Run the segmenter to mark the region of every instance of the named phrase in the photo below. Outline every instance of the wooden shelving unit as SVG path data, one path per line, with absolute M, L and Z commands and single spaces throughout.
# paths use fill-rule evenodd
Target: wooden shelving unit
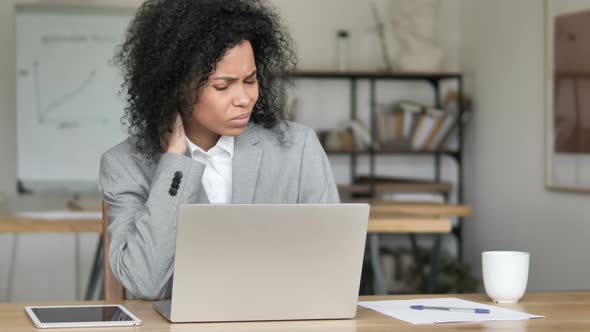
M 403 208 L 397 204 L 372 204 L 369 242 L 371 250 L 371 258 L 374 274 L 382 276 L 379 264 L 379 244 L 378 233 L 410 233 L 410 239 L 417 265 L 422 269 L 421 255 L 417 243 L 416 234 L 430 234 L 434 236 L 433 255 L 433 264 L 430 270 L 430 275 L 424 289 L 428 292 L 433 292 L 438 268 L 438 260 L 441 244 L 441 234 L 452 233 L 456 239 L 459 261 L 463 258 L 462 241 L 462 231 L 463 217 L 471 213 L 470 207 L 460 205 L 463 201 L 463 164 L 462 160 L 463 142 L 463 125 L 461 119 L 463 112 L 463 78 L 461 73 L 455 72 L 395 72 L 391 73 L 356 71 L 344 72 L 322 71 L 300 71 L 287 74 L 290 78 L 299 79 L 331 80 L 335 79 L 350 81 L 350 119 L 357 119 L 357 83 L 362 80 L 369 83 L 370 122 L 369 129 L 373 143 L 377 141 L 376 82 L 385 80 L 408 81 L 421 81 L 428 82 L 434 91 L 433 107 L 441 108 L 441 98 L 440 83 L 445 80 L 453 80 L 457 81 L 458 107 L 458 146 L 456 150 L 445 149 L 433 151 L 391 148 L 346 149 L 326 150 L 329 155 L 350 156 L 351 185 L 339 186 L 340 193 L 358 193 L 365 201 L 375 199 L 379 194 L 388 192 L 403 193 L 433 192 L 442 194 L 447 203 L 454 187 L 451 183 L 441 181 L 441 158 L 452 158 L 457 165 L 457 205 L 451 207 L 448 203 L 443 206 L 407 206 Z M 376 159 L 394 155 L 423 156 L 427 158 L 432 157 L 434 164 L 433 180 L 429 181 L 421 180 L 416 183 L 400 182 L 396 183 L 377 181 L 376 166 Z M 368 179 L 362 183 L 356 183 L 359 178 L 357 167 L 359 157 L 369 158 L 369 170 Z M 376 277 L 374 281 L 379 291 L 383 292 L 382 279 Z M 458 221 L 454 226 L 449 217 L 456 217 Z M 447 211 L 439 214 L 434 211 Z M 416 211 L 422 211 L 417 216 Z
M 428 192 L 441 193 L 447 201 L 453 189 L 453 184 L 441 181 L 441 159 L 445 157 L 451 157 L 457 164 L 457 204 L 461 204 L 463 200 L 463 165 L 462 161 L 463 141 L 463 126 L 460 119 L 457 126 L 458 136 L 458 147 L 455 151 L 447 149 L 432 151 L 390 148 L 348 149 L 326 150 L 327 154 L 350 156 L 351 185 L 339 186 L 340 193 L 353 193 L 360 194 L 365 197 L 374 198 L 385 192 L 407 193 Z M 362 80 L 369 82 L 370 124 L 369 128 L 373 141 L 377 141 L 376 108 L 376 82 L 389 80 L 402 81 L 424 81 L 430 84 L 434 92 L 433 107 L 441 108 L 441 96 L 440 85 L 442 81 L 453 80 L 457 82 L 458 101 L 462 100 L 463 90 L 463 75 L 458 72 L 379 72 L 357 71 L 340 72 L 336 71 L 296 71 L 285 75 L 293 79 L 344 80 L 350 82 L 350 111 L 349 119 L 357 119 L 357 83 Z M 389 155 L 403 155 L 432 157 L 434 164 L 433 180 L 429 183 L 382 183 L 376 180 L 376 159 Z M 355 183 L 359 176 L 357 171 L 358 157 L 369 157 L 369 167 L 368 182 L 360 184 Z M 453 227 L 452 232 L 457 241 L 459 259 L 463 258 L 462 243 L 462 228 L 463 218 L 458 216 L 458 223 Z M 459 120 L 463 112 L 463 104 L 459 102 Z

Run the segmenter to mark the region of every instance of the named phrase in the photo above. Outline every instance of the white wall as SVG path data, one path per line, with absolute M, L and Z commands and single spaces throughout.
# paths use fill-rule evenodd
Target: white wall
M 391 57 L 395 58 L 398 49 L 393 34 L 395 30 L 391 23 L 397 7 L 398 0 L 373 0 L 369 1 L 339 0 L 270 0 L 280 11 L 297 45 L 300 59 L 299 68 L 313 70 L 322 70 L 337 69 L 336 60 L 336 30 L 343 29 L 350 31 L 351 68 L 357 70 L 378 70 L 384 68 L 379 46 L 371 3 L 375 3 L 386 29 L 386 37 L 391 37 L 388 41 Z M 440 5 L 438 38 L 445 55 L 443 62 L 446 70 L 458 70 L 458 48 L 460 40 L 459 24 L 460 0 L 440 0 Z
M 467 201 L 474 207 L 474 216 L 466 222 L 465 249 L 467 260 L 473 264 L 476 272 L 481 272 L 481 252 L 487 250 L 522 250 L 531 252 L 531 265 L 528 290 L 570 290 L 590 288 L 590 266 L 588 236 L 590 232 L 590 197 L 586 195 L 549 192 L 544 189 L 543 162 L 544 119 L 543 62 L 543 1 L 535 0 L 464 0 L 462 4 L 462 65 L 469 78 L 468 85 L 476 102 L 474 117 L 468 131 L 466 161 Z
M 333 69 L 333 43 L 335 31 L 340 28 L 348 28 L 352 36 L 351 45 L 354 51 L 352 69 L 378 69 L 382 67 L 377 41 L 373 34 L 372 19 L 368 1 L 348 0 L 272 0 L 277 6 L 289 27 L 298 47 L 301 69 Z M 25 235 L 17 242 L 17 261 L 12 300 L 71 300 L 76 295 L 73 260 L 74 235 Z M 92 1 L 74 0 L 5 0 L 0 2 L 0 66 L 0 192 L 13 197 L 16 179 L 15 122 L 15 62 L 14 3 L 27 3 L 106 4 L 126 6 L 136 5 L 141 0 L 96 0 Z M 309 81 L 299 82 L 296 93 L 302 96 L 301 105 L 306 106 L 301 115 L 301 121 L 316 128 L 335 127 L 348 116 L 348 88 L 345 83 Z M 443 0 L 441 4 L 440 39 L 446 54 L 445 69 L 457 71 L 459 62 L 460 17 L 460 0 Z M 377 169 L 380 174 L 432 177 L 434 173 L 432 156 L 417 157 L 380 157 Z M 395 82 L 377 84 L 377 102 L 390 102 L 400 98 L 414 98 L 419 101 L 431 104 L 433 97 L 429 84 Z M 0 299 L 5 299 L 8 276 L 7 268 L 14 241 L 12 235 L 0 235 Z M 82 239 L 82 289 L 87 276 L 96 239 L 96 235 L 84 235 Z M 338 182 L 342 183 L 348 181 L 348 159 L 344 157 L 331 157 Z M 360 82 L 358 104 L 360 113 L 368 116 L 368 82 Z M 375 0 L 385 21 L 389 23 L 396 0 Z M 442 178 L 455 181 L 456 169 L 452 160 L 444 160 Z M 36 208 L 51 207 L 45 198 L 37 198 Z M 367 160 L 360 160 L 360 170 L 368 170 Z M 52 197 L 52 205 L 63 203 L 64 199 Z M 23 206 L 27 203 L 17 199 L 18 204 Z M 401 241 L 406 245 L 406 238 Z

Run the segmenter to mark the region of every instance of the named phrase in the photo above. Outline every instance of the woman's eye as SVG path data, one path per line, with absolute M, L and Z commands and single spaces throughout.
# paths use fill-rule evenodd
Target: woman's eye
M 214 88 L 218 91 L 222 91 L 227 89 L 227 86 L 215 86 Z
M 253 80 L 249 81 L 244 81 L 245 84 L 255 84 L 256 82 L 256 80 Z

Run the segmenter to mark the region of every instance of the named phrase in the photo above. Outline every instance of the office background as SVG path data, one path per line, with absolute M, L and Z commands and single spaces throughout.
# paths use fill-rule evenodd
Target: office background
M 445 54 L 444 69 L 460 71 L 466 76 L 466 88 L 475 102 L 474 113 L 465 137 L 465 200 L 474 208 L 474 215 L 465 221 L 464 243 L 465 261 L 471 264 L 475 275 L 481 275 L 481 252 L 485 250 L 522 250 L 531 252 L 529 290 L 569 290 L 589 288 L 590 265 L 587 257 L 590 207 L 587 195 L 550 192 L 545 190 L 543 173 L 544 153 L 544 97 L 543 74 L 544 66 L 543 1 L 535 0 L 442 0 L 440 4 L 439 40 Z M 344 0 L 274 0 L 297 44 L 301 69 L 317 70 L 334 69 L 334 31 L 343 27 L 351 32 L 351 67 L 360 70 L 375 70 L 381 60 L 368 1 Z M 20 235 L 16 271 L 12 292 L 14 300 L 47 300 L 72 299 L 75 295 L 73 235 Z M 0 2 L 0 79 L 0 205 L 14 200 L 17 169 L 16 160 L 16 77 L 14 5 L 24 3 L 54 3 L 77 4 L 75 1 L 9 1 Z M 300 121 L 319 129 L 336 126 L 348 116 L 348 91 L 345 82 L 298 82 L 296 94 L 300 96 Z M 432 175 L 432 164 L 415 157 L 381 159 L 376 167 L 384 173 L 419 177 Z M 377 97 L 384 102 L 409 97 L 426 103 L 433 99 L 428 86 L 412 83 L 380 83 Z M 5 266 L 14 241 L 13 235 L 0 235 L 0 298 L 6 293 L 7 270 Z M 87 280 L 97 235 L 81 235 L 81 280 Z M 347 162 L 337 156 L 331 158 L 338 183 L 345 183 L 348 178 Z M 386 21 L 394 11 L 396 0 L 375 1 Z M 442 178 L 455 181 L 454 163 L 444 161 Z M 86 1 L 90 3 L 120 6 L 136 6 L 140 1 Z M 360 82 L 358 104 L 368 105 L 368 84 Z M 67 199 L 53 195 L 29 199 L 40 205 Z M 360 168 L 367 167 L 361 160 Z

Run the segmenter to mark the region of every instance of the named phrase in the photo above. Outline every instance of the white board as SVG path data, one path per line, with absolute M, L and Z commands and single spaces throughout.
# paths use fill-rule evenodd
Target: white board
M 34 190 L 67 191 L 96 191 L 100 157 L 103 152 L 126 137 L 126 133 L 121 123 L 125 105 L 123 96 L 120 92 L 122 80 L 118 69 L 111 63 L 116 48 L 122 41 L 133 10 L 117 9 L 35 7 L 16 7 L 17 76 L 17 165 L 18 178 L 25 186 Z

